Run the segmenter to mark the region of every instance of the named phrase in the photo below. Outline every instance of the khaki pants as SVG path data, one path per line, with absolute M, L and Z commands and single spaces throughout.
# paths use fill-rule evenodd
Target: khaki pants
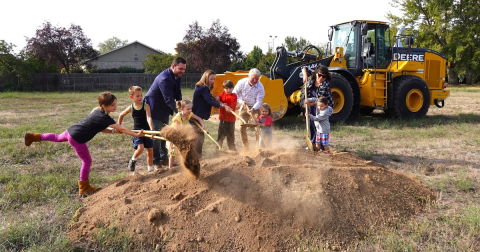
M 257 124 L 257 123 L 253 117 L 248 114 L 247 110 L 248 109 L 244 108 L 240 111 L 240 116 L 244 119 L 246 123 Z M 247 132 L 247 128 L 245 127 L 241 127 L 240 131 L 241 135 L 241 139 L 243 148 L 248 148 L 249 146 Z M 258 127 L 255 128 L 256 138 L 256 146 L 258 146 L 259 140 L 259 136 Z M 253 114 L 257 119 L 260 113 L 260 110 L 255 110 L 254 109 Z M 243 122 L 240 123 L 243 124 Z

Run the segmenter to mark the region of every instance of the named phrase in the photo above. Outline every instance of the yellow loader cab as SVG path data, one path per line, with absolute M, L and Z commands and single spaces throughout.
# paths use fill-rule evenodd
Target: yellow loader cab
M 321 64 L 327 66 L 332 76 L 330 84 L 334 101 L 334 113 L 330 118 L 330 122 L 337 122 L 349 119 L 356 119 L 362 113 L 370 113 L 375 109 L 381 109 L 391 116 L 405 118 L 423 118 L 427 113 L 430 105 L 435 105 L 440 108 L 444 106 L 444 100 L 449 96 L 449 92 L 446 88 L 445 80 L 447 61 L 444 55 L 433 50 L 422 48 L 414 48 L 412 36 L 399 34 L 391 37 L 389 23 L 374 21 L 356 20 L 331 26 L 328 33 L 328 42 L 326 51 L 322 52 L 314 46 L 310 45 L 306 47 L 301 51 L 288 51 L 283 47 L 277 47 L 276 52 L 276 57 L 270 69 L 270 78 L 262 75 L 260 80 L 265 87 L 266 98 L 264 102 L 271 104 L 276 119 L 282 118 L 288 108 L 303 106 L 304 96 L 302 68 L 306 66 L 315 67 Z M 248 72 L 241 71 L 232 73 L 219 74 L 216 79 L 213 94 L 217 95 L 223 91 L 222 86 L 223 81 L 229 79 L 236 84 L 239 79 L 247 77 Z M 287 57 L 292 57 L 299 60 L 295 62 L 288 63 Z

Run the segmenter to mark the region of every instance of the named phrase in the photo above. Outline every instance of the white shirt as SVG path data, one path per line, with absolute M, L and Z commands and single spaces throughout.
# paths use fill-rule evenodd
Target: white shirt
M 254 86 L 250 86 L 248 82 L 248 77 L 242 79 L 238 81 L 234 88 L 233 93 L 237 94 L 237 103 L 243 103 L 244 100 L 249 107 L 255 109 L 253 110 L 258 110 L 262 104 L 265 93 L 264 88 L 261 82 L 259 80 Z

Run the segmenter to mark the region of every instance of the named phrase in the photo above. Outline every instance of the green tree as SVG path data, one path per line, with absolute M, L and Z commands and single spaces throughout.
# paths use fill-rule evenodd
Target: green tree
M 159 73 L 171 66 L 173 60 L 174 60 L 175 56 L 171 54 L 165 53 L 164 53 L 160 55 L 151 54 L 147 55 L 146 59 L 144 60 L 143 65 L 145 68 L 145 73 Z
M 101 54 L 111 51 L 120 47 L 125 46 L 128 42 L 128 40 L 122 40 L 114 36 L 114 37 L 108 39 L 103 42 L 100 42 L 98 45 L 99 50 L 97 51 Z
M 262 57 L 257 65 L 257 68 L 263 73 L 270 73 L 271 64 L 272 64 L 275 58 L 276 54 L 271 52 L 267 52 L 264 56 L 263 54 Z
M 88 69 L 92 66 L 85 64 L 85 60 L 90 59 L 97 59 L 98 54 L 91 45 L 91 40 L 85 36 L 81 27 L 73 24 L 67 29 L 63 27 L 56 27 L 50 24 L 50 22 L 44 23 L 42 28 L 37 29 L 35 37 L 27 39 L 26 51 L 30 52 L 43 61 L 47 62 L 52 65 L 58 65 L 64 68 L 67 73 L 74 71 L 79 71 L 83 65 Z
M 252 68 L 257 68 L 258 63 L 259 63 L 263 56 L 262 50 L 257 46 L 254 46 L 253 50 L 246 56 L 244 66 L 245 70 L 249 70 Z
M 3 40 L 0 40 L 0 82 L 2 82 L 2 86 L 7 89 L 13 89 L 18 90 L 27 89 L 30 85 L 34 74 L 44 72 L 58 72 L 58 67 L 54 65 L 53 66 L 42 60 L 32 53 L 28 51 L 22 50 L 17 56 L 13 51 L 14 44 L 8 43 Z
M 299 51 L 306 47 L 306 46 L 311 44 L 310 41 L 307 40 L 301 37 L 298 39 L 294 37 L 288 36 L 285 38 L 285 42 L 282 45 L 290 51 Z
M 458 83 L 460 75 L 465 77 L 468 84 L 471 84 L 475 79 L 479 77 L 478 72 L 480 72 L 480 42 L 478 38 L 480 36 L 478 27 L 480 12 L 478 0 L 463 0 L 459 1 L 449 0 L 434 1 L 428 0 L 392 0 L 392 5 L 403 12 L 400 16 L 396 16 L 391 13 L 387 14 L 387 18 L 390 20 L 393 27 L 399 28 L 406 27 L 404 34 L 412 34 L 415 38 L 414 44 L 418 47 L 422 47 L 440 51 L 446 55 L 450 65 L 447 69 L 449 83 Z

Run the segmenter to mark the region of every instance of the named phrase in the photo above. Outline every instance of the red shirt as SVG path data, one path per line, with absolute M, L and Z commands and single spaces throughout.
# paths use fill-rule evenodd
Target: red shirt
M 234 110 L 235 110 L 237 102 L 237 96 L 235 93 L 227 94 L 224 90 L 219 96 L 220 103 L 221 102 L 227 104 L 228 106 Z M 228 112 L 223 108 L 221 108 L 219 114 L 219 120 L 220 120 L 228 122 L 234 122 L 236 121 L 236 117 L 232 113 Z
M 259 124 L 264 124 L 269 127 L 271 127 L 273 123 L 272 117 L 270 116 L 268 116 L 264 117 L 260 115 L 257 120 Z

